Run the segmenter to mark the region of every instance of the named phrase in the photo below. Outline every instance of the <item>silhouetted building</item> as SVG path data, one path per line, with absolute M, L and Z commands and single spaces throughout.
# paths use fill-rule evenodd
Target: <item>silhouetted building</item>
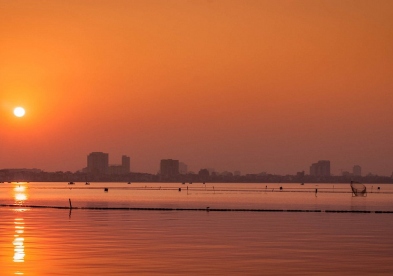
M 162 159 L 160 163 L 160 172 L 161 178 L 162 180 L 166 180 L 173 179 L 179 175 L 179 160 L 166 159 Z
M 233 173 L 228 171 L 225 171 L 223 172 L 219 175 L 226 176 L 232 177 L 233 175 Z
M 122 158 L 122 166 L 125 174 L 126 173 L 130 173 L 130 157 L 129 157 L 125 155 L 123 155 Z
M 130 157 L 123 155 L 122 158 L 122 164 L 120 165 L 110 165 L 109 168 L 109 174 L 116 175 L 121 175 L 130 173 Z
M 357 165 L 356 164 L 353 168 L 353 176 L 361 176 L 361 166 Z
M 353 175 L 348 171 L 342 171 L 341 175 L 345 177 L 349 177 Z
M 107 153 L 99 152 L 91 152 L 87 157 L 87 171 L 88 173 L 101 174 L 105 174 L 108 172 L 109 164 L 109 156 Z
M 207 168 L 207 170 L 208 170 L 210 175 L 213 175 L 211 174 L 216 173 L 214 168 Z
M 305 172 L 303 171 L 299 172 L 297 172 L 296 175 L 296 177 L 301 178 L 303 178 L 305 176 Z
M 187 174 L 188 170 L 188 166 L 184 163 L 183 162 L 179 162 L 179 173 L 182 174 Z
M 123 155 L 122 157 L 122 161 L 121 165 L 109 165 L 109 154 L 101 152 L 93 152 L 88 155 L 87 160 L 87 165 L 86 172 L 92 174 L 102 174 L 119 175 L 126 174 L 130 173 L 130 157 Z
M 310 167 L 310 175 L 313 176 L 330 176 L 330 161 L 328 160 L 321 160 L 316 163 L 313 163 Z
M 201 169 L 198 173 L 198 174 L 200 181 L 205 182 L 206 180 L 207 182 L 209 178 L 209 174 L 210 175 L 208 170 L 206 169 Z

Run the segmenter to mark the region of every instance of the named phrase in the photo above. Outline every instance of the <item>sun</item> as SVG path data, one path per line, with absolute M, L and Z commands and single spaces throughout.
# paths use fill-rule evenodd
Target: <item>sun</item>
M 17 117 L 23 117 L 25 114 L 25 109 L 22 107 L 16 107 L 13 112 L 15 113 L 13 114 Z

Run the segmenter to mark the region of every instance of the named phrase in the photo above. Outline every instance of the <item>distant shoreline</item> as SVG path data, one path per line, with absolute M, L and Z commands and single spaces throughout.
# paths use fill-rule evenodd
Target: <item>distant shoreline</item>
M 127 182 L 132 182 L 184 183 L 275 183 L 348 183 L 351 181 L 357 181 L 361 183 L 370 184 L 378 183 L 385 184 L 393 184 L 393 177 L 373 175 L 361 176 L 325 176 L 321 177 L 308 175 L 285 175 L 263 174 L 252 174 L 240 175 L 226 174 L 224 175 L 220 174 L 204 175 L 191 173 L 185 174 L 179 174 L 168 177 L 164 177 L 159 174 L 137 173 L 132 173 L 115 175 L 101 174 L 90 174 L 79 172 L 46 172 L 36 169 L 2 169 L 0 172 L 0 182 Z

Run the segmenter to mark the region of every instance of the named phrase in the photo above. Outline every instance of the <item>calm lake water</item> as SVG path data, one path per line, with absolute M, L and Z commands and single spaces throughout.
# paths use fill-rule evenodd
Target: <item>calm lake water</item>
M 367 186 L 368 197 L 352 197 L 349 184 L 223 184 L 131 183 L 98 183 L 69 185 L 65 183 L 2 183 L 0 189 L 0 275 L 241 275 L 393 275 L 393 212 L 393 185 L 376 184 Z M 40 208 L 44 206 L 68 207 L 70 198 L 74 209 Z

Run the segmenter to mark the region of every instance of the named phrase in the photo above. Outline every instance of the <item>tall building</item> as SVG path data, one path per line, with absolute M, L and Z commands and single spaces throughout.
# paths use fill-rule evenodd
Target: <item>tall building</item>
M 109 164 L 109 156 L 107 153 L 99 152 L 91 152 L 87 157 L 87 171 L 88 173 L 101 174 L 105 174 L 108 172 Z
M 353 176 L 361 176 L 361 166 L 357 165 L 356 164 L 353 168 Z
M 179 175 L 179 160 L 166 159 L 162 159 L 160 163 L 160 171 L 161 179 L 166 180 L 164 179 L 169 179 L 175 177 Z
M 321 160 L 316 163 L 313 163 L 310 167 L 310 175 L 313 176 L 329 176 L 331 175 L 330 170 L 330 161 L 328 160 Z
M 122 158 L 122 165 L 123 171 L 125 174 L 130 173 L 130 157 L 129 157 L 125 155 L 123 155 Z

